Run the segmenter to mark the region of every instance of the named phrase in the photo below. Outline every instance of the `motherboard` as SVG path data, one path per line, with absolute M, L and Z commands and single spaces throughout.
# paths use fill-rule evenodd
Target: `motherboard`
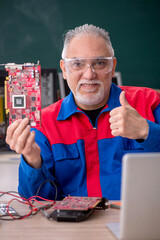
M 41 125 L 41 67 L 37 61 L 37 64 L 31 63 L 17 64 L 13 63 L 9 63 L 5 64 L 5 68 L 8 73 L 8 76 L 6 77 L 5 86 L 5 103 L 6 113 L 9 113 L 9 125 L 13 122 L 18 119 L 22 119 L 27 117 L 30 121 L 30 125 L 33 127 L 40 127 Z

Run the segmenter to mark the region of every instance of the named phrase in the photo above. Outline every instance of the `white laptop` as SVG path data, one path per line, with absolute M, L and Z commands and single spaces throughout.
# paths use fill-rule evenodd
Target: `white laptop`
M 160 239 L 160 153 L 137 153 L 132 154 L 128 154 L 124 155 L 123 159 L 122 176 L 122 183 L 121 196 L 122 204 L 120 212 L 120 223 L 108 223 L 107 225 L 110 229 L 115 235 L 117 239 L 135 240 L 138 239 L 149 240 Z

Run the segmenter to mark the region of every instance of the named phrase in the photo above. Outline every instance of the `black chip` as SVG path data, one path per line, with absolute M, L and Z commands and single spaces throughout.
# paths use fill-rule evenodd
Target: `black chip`
M 36 107 L 31 107 L 32 112 L 33 111 L 36 111 Z
M 25 108 L 25 97 L 23 94 L 22 96 L 18 95 L 16 96 L 12 96 L 14 97 L 13 108 Z
M 11 117 L 12 119 L 16 119 L 16 115 L 12 115 Z
M 33 101 L 36 101 L 36 97 L 31 97 L 32 102 Z

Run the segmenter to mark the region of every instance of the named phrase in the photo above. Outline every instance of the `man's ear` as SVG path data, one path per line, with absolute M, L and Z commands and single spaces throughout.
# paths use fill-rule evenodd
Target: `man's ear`
M 114 56 L 113 63 L 112 76 L 113 78 L 114 75 L 117 63 L 117 61 L 115 57 Z
M 61 59 L 60 62 L 60 67 L 62 71 L 63 75 L 63 78 L 66 79 L 67 79 L 66 74 L 65 65 L 64 60 Z

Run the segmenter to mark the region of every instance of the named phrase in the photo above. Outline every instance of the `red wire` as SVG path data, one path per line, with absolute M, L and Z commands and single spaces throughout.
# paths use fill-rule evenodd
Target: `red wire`
M 23 219 L 31 215 L 33 211 L 38 211 L 39 209 L 39 208 L 33 205 L 32 202 L 33 201 L 35 201 L 41 205 L 45 206 L 46 204 L 43 203 L 37 200 L 36 198 L 38 198 L 45 201 L 52 202 L 54 205 L 55 201 L 43 198 L 44 197 L 38 196 L 33 196 L 27 199 L 15 194 L 7 192 L 4 192 L 0 191 L 0 193 L 5 194 L 7 194 L 14 197 L 14 198 L 11 199 L 7 204 L 7 212 L 10 217 L 14 219 Z M 9 211 L 9 207 L 12 201 L 17 201 L 23 204 L 27 205 L 31 207 L 31 209 L 28 214 L 24 215 L 25 216 L 20 216 L 19 218 L 12 215 Z
M 18 195 L 18 192 L 17 195 L 13 194 L 14 193 L 4 192 L 0 191 L 0 193 L 5 194 L 7 194 L 11 196 L 19 198 L 24 200 L 26 199 Z
M 30 200 L 28 201 L 33 200 L 38 202 L 42 205 L 46 205 L 44 204 L 39 202 L 36 198 L 38 198 L 45 201 L 52 202 L 54 203 L 56 201 L 52 200 L 46 199 L 40 196 L 33 196 L 27 199 Z
M 28 214 L 23 216 L 19 218 L 15 217 L 11 214 L 10 215 L 9 209 L 10 203 L 13 201 L 17 201 L 23 204 L 30 205 L 29 203 L 22 201 L 21 201 L 18 199 L 14 198 L 10 200 L 7 205 L 7 211 L 8 215 L 14 219 L 22 219 L 27 217 L 30 216 L 33 210 L 33 209 L 30 210 Z
M 14 197 L 14 198 L 11 199 L 7 204 L 7 212 L 10 217 L 14 219 L 23 219 L 31 215 L 33 211 L 38 211 L 39 209 L 39 208 L 33 205 L 32 202 L 33 201 L 35 201 L 41 205 L 45 206 L 46 204 L 43 203 L 37 200 L 36 198 L 38 198 L 45 201 L 52 202 L 54 205 L 55 201 L 48 199 L 46 199 L 40 196 L 33 196 L 27 199 L 15 194 L 7 192 L 4 192 L 0 191 L 0 193 L 5 194 L 7 194 Z M 25 215 L 20 217 L 19 218 L 12 215 L 9 211 L 9 207 L 12 201 L 17 201 L 23 204 L 25 204 L 31 207 L 31 209 L 28 214 Z

